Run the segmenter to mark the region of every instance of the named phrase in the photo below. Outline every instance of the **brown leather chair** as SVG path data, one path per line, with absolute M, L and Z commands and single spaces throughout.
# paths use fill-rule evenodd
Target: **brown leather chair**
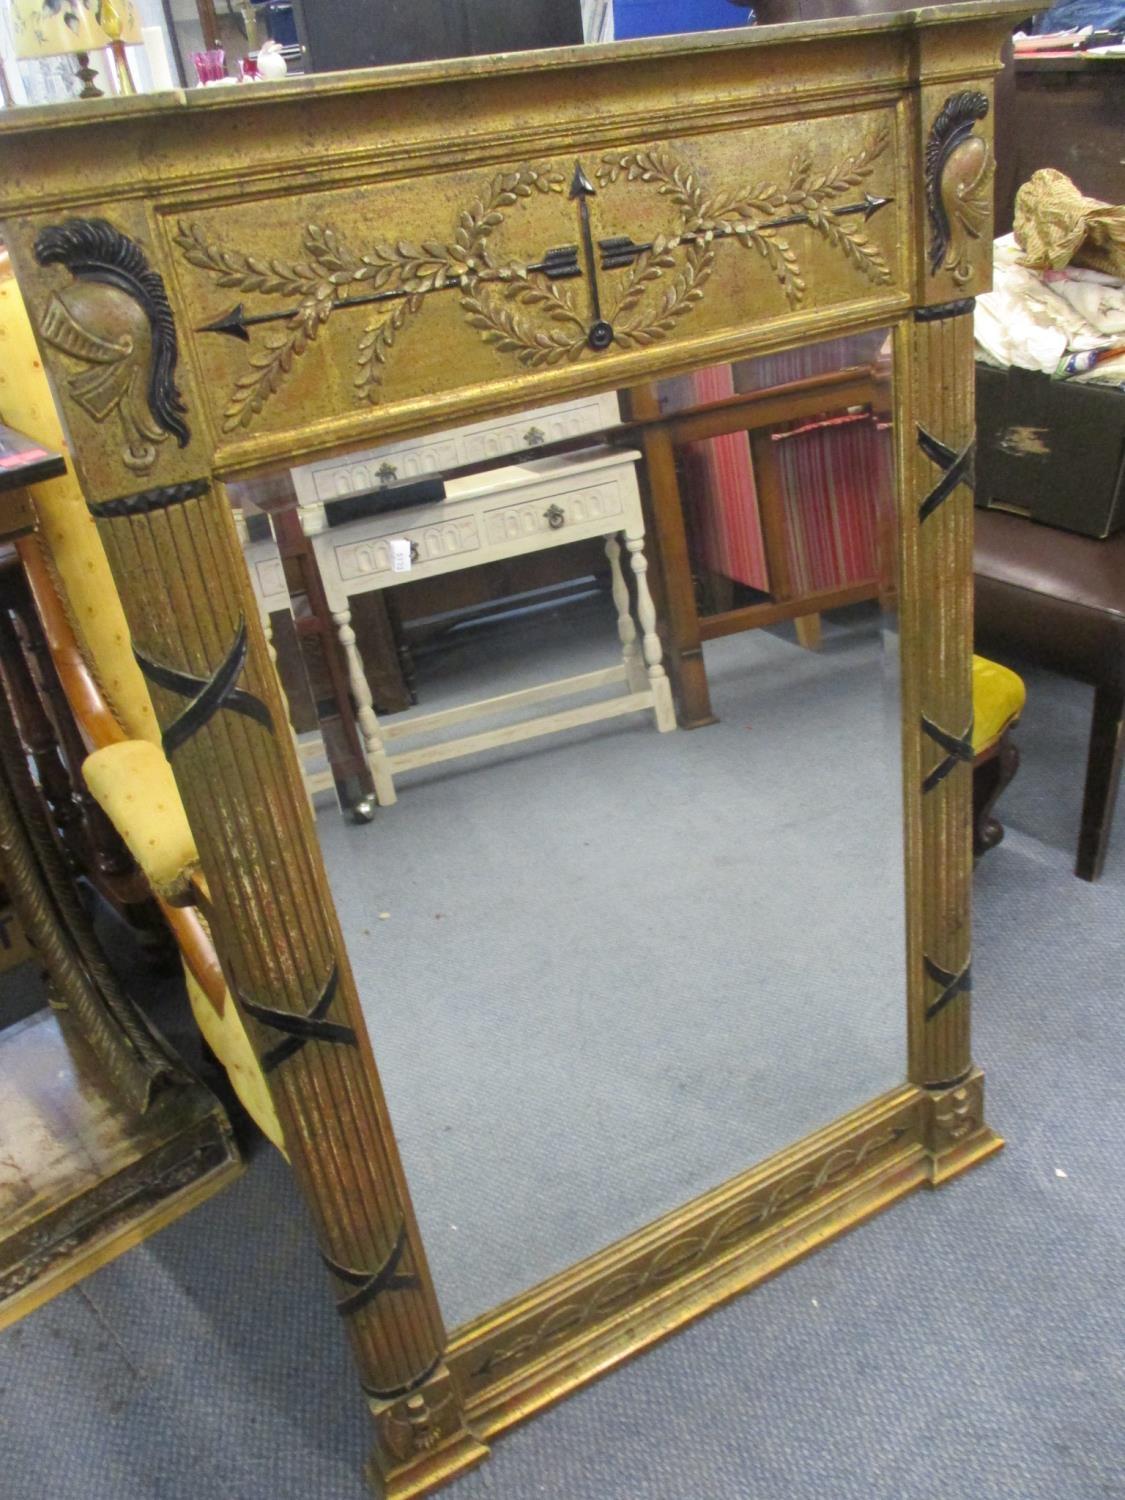
M 1125 532 L 1105 540 L 1088 539 L 997 511 L 976 511 L 976 642 L 978 651 L 1023 659 L 1092 684 L 1096 690 L 1075 873 L 1085 880 L 1097 880 L 1104 866 L 1125 750 Z

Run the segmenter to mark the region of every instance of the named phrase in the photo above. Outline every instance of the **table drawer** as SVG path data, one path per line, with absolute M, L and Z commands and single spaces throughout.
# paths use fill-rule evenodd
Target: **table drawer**
M 550 496 L 488 508 L 484 513 L 485 538 L 487 547 L 505 550 L 527 539 L 593 528 L 598 532 L 604 531 L 606 522 L 624 516 L 624 498 L 622 482 L 618 477 L 611 477 L 604 482 Z
M 303 507 L 379 488 L 381 484 L 405 480 L 448 471 L 495 456 L 526 451 L 567 438 L 596 433 L 619 424 L 620 414 L 616 393 L 610 392 L 532 409 L 513 416 L 508 414 L 425 437 L 421 436 L 295 468 L 291 472 L 299 502 Z
M 444 502 L 397 513 L 384 513 L 313 534 L 312 540 L 331 608 L 340 611 L 349 595 L 511 557 L 617 531 L 643 534 L 636 465 L 641 453 L 601 447 L 535 460 L 455 481 L 461 492 L 450 494 Z M 390 542 L 402 538 L 414 544 L 410 572 L 393 572 Z
M 368 451 L 321 461 L 290 471 L 301 506 L 329 501 L 351 494 L 361 494 L 384 485 L 441 473 L 457 467 L 462 463 L 457 433 L 446 433 L 430 438 L 418 438 Z
M 525 451 L 573 437 L 602 432 L 619 424 L 620 412 L 616 393 L 608 392 L 522 413 L 514 417 L 499 418 L 459 429 L 463 463 L 472 463 L 496 456 Z
M 354 540 L 336 540 L 332 533 L 321 534 L 316 540 L 317 556 L 330 565 L 324 569 L 324 580 L 331 593 L 334 572 L 345 585 L 367 578 L 388 582 L 393 576 L 403 583 L 425 571 L 428 565 L 447 565 L 452 561 L 480 551 L 482 543 L 477 518 L 471 514 L 382 532 L 378 535 Z M 405 539 L 412 543 L 414 558 L 410 573 L 393 575 L 390 544 L 393 539 Z

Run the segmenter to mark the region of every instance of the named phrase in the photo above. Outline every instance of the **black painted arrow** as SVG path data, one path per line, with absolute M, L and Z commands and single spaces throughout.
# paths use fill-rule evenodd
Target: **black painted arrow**
M 195 330 L 224 334 L 248 342 L 250 336 L 247 330 L 255 325 L 291 319 L 301 307 L 289 307 L 274 311 L 247 315 L 241 302 L 214 321 Z M 527 274 L 542 274 L 552 281 L 583 276 L 576 245 L 549 248 L 540 261 L 526 267 Z M 455 290 L 462 286 L 464 277 L 449 277 L 440 287 L 432 287 L 421 293 L 414 293 L 404 288 L 396 288 L 335 300 L 332 305 L 333 311 L 397 300 L 413 295 L 429 295 L 434 292 Z M 479 281 L 503 280 L 503 272 L 498 270 L 480 272 L 475 279 Z
M 599 240 L 598 247 L 602 253 L 600 265 L 604 271 L 630 266 L 641 254 L 653 249 L 652 242 L 636 243 L 627 235 Z M 890 197 L 877 197 L 867 193 L 863 200 L 831 211 L 833 217 L 862 215 L 865 221 L 894 200 Z M 737 231 L 732 227 L 724 227 L 709 231 L 689 231 L 668 240 L 666 246 L 671 248 L 701 240 L 709 233 L 716 240 L 733 236 Z M 769 230 L 809 223 L 811 216 L 807 211 L 771 220 L 754 223 L 751 227 L 755 230 Z
M 596 189 L 585 174 L 580 162 L 576 162 L 568 198 L 578 202 L 582 243 L 591 290 L 591 302 L 592 322 L 587 334 L 587 340 L 591 348 L 604 351 L 614 339 L 611 325 L 602 318 L 597 272 L 597 263 L 590 218 L 588 198 L 596 194 Z

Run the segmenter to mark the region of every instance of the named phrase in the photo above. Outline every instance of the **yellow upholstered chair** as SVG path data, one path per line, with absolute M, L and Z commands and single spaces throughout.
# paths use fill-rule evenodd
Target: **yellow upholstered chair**
M 1019 766 L 1019 750 L 1010 737 L 1010 731 L 1018 721 L 1026 702 L 1026 689 L 1023 680 L 1012 670 L 988 659 L 974 655 L 972 671 L 973 701 L 973 725 L 972 742 L 974 773 L 973 797 L 974 803 L 973 837 L 975 854 L 979 856 L 996 845 L 1003 837 L 1003 827 L 991 814 L 998 797 L 1014 776 Z
M 191 1008 L 205 1039 L 226 1068 L 239 1097 L 266 1135 L 282 1148 L 281 1130 L 250 1042 L 228 993 L 202 918 L 182 904 L 188 900 L 199 860 L 171 769 L 161 747 L 159 729 L 145 682 L 133 657 L 127 625 L 95 524 L 88 512 L 71 468 L 64 476 L 32 487 L 38 522 L 37 536 L 20 545 L 26 571 L 59 675 L 90 753 L 82 769 L 90 791 L 111 819 L 159 899 L 181 950 Z M 66 452 L 66 443 L 24 305 L 5 253 L 0 249 L 0 420 L 54 450 Z

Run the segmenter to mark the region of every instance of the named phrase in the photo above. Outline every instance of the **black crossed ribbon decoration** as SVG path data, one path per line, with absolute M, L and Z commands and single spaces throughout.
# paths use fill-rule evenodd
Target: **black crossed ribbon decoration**
M 972 718 L 966 732 L 959 738 L 949 733 L 923 715 L 921 719 L 922 731 L 947 753 L 943 760 L 926 775 L 922 783 L 922 790 L 925 794 L 937 786 L 961 763 L 972 763 L 974 756 L 972 741 L 973 723 Z
M 381 1267 L 373 1273 L 353 1270 L 340 1264 L 322 1252 L 322 1259 L 332 1274 L 354 1290 L 337 1301 L 337 1311 L 342 1316 L 354 1315 L 385 1291 L 417 1290 L 421 1285 L 419 1277 L 415 1273 L 399 1271 L 398 1267 L 406 1248 L 406 1226 L 404 1221 L 400 1228 L 393 1248 Z
M 285 1034 L 285 1038 L 263 1053 L 260 1062 L 264 1072 L 271 1071 L 296 1053 L 309 1041 L 356 1046 L 355 1031 L 348 1025 L 327 1020 L 326 1015 L 335 997 L 339 975 L 338 966 L 334 964 L 318 998 L 306 1014 L 281 1011 L 250 1000 L 240 994 L 239 999 L 242 1010 L 262 1024 Z
M 389 1389 L 381 1389 L 364 1382 L 361 1387 L 367 1396 L 380 1400 L 396 1400 L 411 1393 L 423 1385 L 435 1374 L 443 1358 L 443 1352 L 439 1350 L 431 1363 L 420 1373 L 407 1382 L 397 1387 Z
M 249 718 L 273 732 L 274 724 L 268 707 L 261 699 L 235 685 L 244 668 L 248 647 L 248 636 L 244 617 L 240 616 L 234 640 L 225 658 L 210 678 L 203 678 L 153 660 L 134 646 L 134 656 L 142 673 L 149 681 L 166 690 L 191 700 L 182 713 L 169 724 L 162 734 L 162 745 L 169 758 L 220 710 L 225 708 Z
M 916 309 L 913 314 L 915 322 L 922 323 L 944 320 L 972 313 L 975 306 L 975 297 L 970 297 L 950 302 Z
M 340 1316 L 352 1316 L 371 1303 L 383 1293 L 421 1289 L 421 1281 L 416 1273 L 399 1271 L 399 1266 L 407 1245 L 407 1228 L 405 1221 L 400 1225 L 394 1246 L 381 1267 L 371 1274 L 344 1266 L 322 1252 L 321 1258 L 332 1275 L 354 1290 L 339 1299 L 336 1306 Z M 397 1400 L 422 1386 L 433 1376 L 441 1362 L 443 1352 L 439 1349 L 432 1361 L 419 1373 L 401 1385 L 391 1388 L 382 1388 L 363 1382 L 363 1390 L 369 1397 L 380 1400 Z
M 937 997 L 927 1006 L 926 1013 L 927 1022 L 932 1020 L 952 1001 L 963 993 L 968 994 L 971 990 L 971 957 L 959 974 L 946 970 L 925 955 L 923 961 L 926 976 L 942 987 Z
M 938 439 L 918 424 L 918 443 L 924 455 L 944 471 L 941 478 L 919 507 L 919 523 L 924 522 L 933 512 L 937 510 L 959 484 L 964 483 L 972 488 L 974 480 L 975 437 L 971 439 L 959 453 Z

